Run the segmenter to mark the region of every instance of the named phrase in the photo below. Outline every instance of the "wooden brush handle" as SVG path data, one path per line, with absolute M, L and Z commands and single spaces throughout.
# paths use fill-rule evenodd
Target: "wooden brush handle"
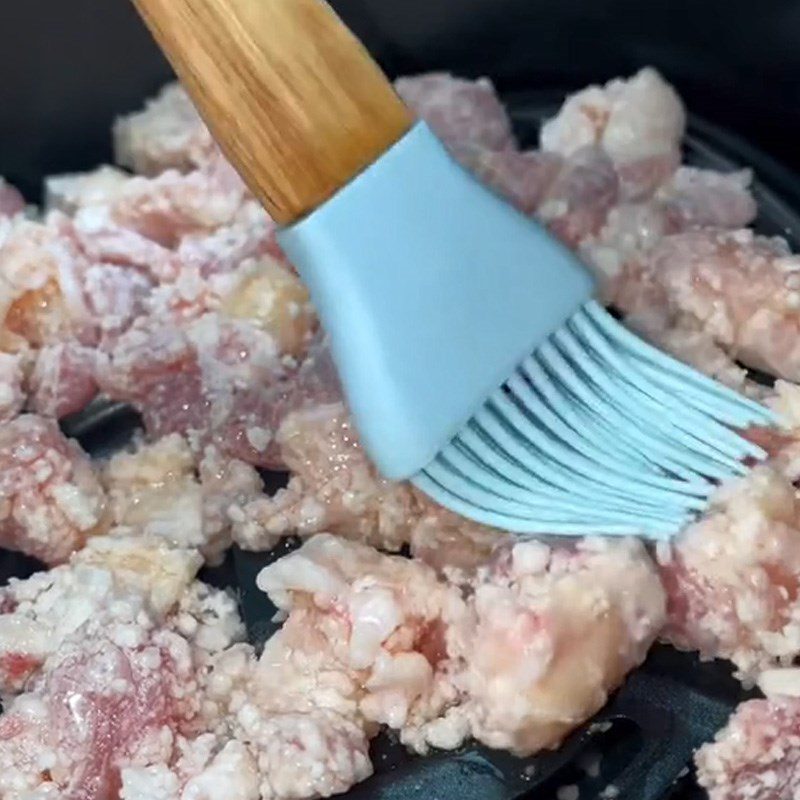
M 316 208 L 401 138 L 413 123 L 412 116 L 368 53 L 324 1 L 318 0 L 133 0 L 227 157 L 276 221 L 288 225 Z

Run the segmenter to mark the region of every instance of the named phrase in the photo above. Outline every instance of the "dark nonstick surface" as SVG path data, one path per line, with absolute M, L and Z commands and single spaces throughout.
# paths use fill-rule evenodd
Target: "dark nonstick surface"
M 380 736 L 373 745 L 376 775 L 353 790 L 346 797 L 373 800 L 556 800 L 562 787 L 575 787 L 559 797 L 579 796 L 580 800 L 618 797 L 622 800 L 691 800 L 705 795 L 695 784 L 691 769 L 692 752 L 702 743 L 711 739 L 737 704 L 746 697 L 724 663 L 700 663 L 695 656 L 658 645 L 644 666 L 634 673 L 598 717 L 575 733 L 558 751 L 523 760 L 471 744 L 458 752 L 437 754 L 424 759 L 412 757 L 390 736 Z M 736 137 L 693 117 L 687 139 L 686 160 L 692 164 L 722 170 L 753 166 L 756 176 L 755 192 L 761 209 L 757 227 L 761 233 L 786 236 L 793 247 L 800 250 L 800 218 L 791 208 L 800 208 L 800 184 L 777 164 Z M 272 606 L 253 584 L 256 574 L 266 564 L 297 546 L 289 541 L 267 554 L 253 554 L 232 550 L 223 566 L 203 573 L 204 580 L 236 590 L 252 642 L 260 643 L 274 631 Z M 127 407 L 98 400 L 84 412 L 64 421 L 63 428 L 97 458 L 103 458 L 124 446 L 139 425 L 139 417 Z M 533 145 L 542 119 L 555 112 L 560 98 L 547 93 L 528 92 L 507 96 L 521 140 Z M 12 575 L 25 576 L 38 568 L 34 561 L 0 550 L 0 583 Z M 264 474 L 266 491 L 275 491 L 285 480 L 284 474 Z

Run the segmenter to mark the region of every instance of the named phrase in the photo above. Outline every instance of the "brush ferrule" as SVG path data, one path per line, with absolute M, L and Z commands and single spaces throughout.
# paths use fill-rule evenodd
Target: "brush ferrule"
M 324 325 L 331 337 L 333 353 L 365 448 L 385 477 L 408 478 L 426 466 L 525 358 L 552 334 L 593 294 L 594 281 L 582 263 L 535 222 L 515 210 L 458 165 L 427 126 L 420 122 L 371 166 L 309 216 L 278 234 L 280 243 L 305 280 Z

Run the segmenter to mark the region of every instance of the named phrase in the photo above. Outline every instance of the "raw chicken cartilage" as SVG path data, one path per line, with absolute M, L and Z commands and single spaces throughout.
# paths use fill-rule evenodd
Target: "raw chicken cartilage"
M 433 73 L 414 77 L 398 79 L 395 84 L 397 92 L 408 106 L 433 129 L 446 145 L 459 147 L 466 144 L 475 145 L 491 150 L 515 150 L 515 140 L 512 132 L 510 118 L 495 92 L 493 84 L 487 79 L 472 81 L 460 79 L 444 73 Z
M 71 553 L 83 546 L 87 538 L 102 531 L 105 525 L 106 498 L 103 490 L 92 469 L 89 459 L 75 442 L 64 437 L 54 421 L 33 415 L 23 415 L 0 426 L 0 540 L 5 547 L 22 551 L 52 565 L 66 560 Z

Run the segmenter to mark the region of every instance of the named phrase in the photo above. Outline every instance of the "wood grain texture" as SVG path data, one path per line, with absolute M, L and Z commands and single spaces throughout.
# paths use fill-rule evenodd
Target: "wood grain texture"
M 133 0 L 230 161 L 276 221 L 284 225 L 295 221 L 321 204 L 395 143 L 413 125 L 413 117 L 371 57 L 325 2 L 318 0 Z

